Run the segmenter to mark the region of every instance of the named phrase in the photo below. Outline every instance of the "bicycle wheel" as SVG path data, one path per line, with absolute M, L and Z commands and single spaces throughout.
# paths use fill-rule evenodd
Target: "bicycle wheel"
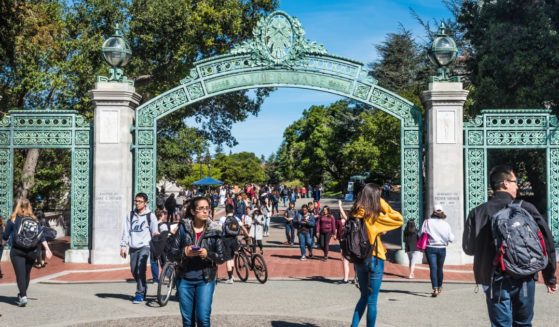
M 240 280 L 244 282 L 248 279 L 249 271 L 249 264 L 247 258 L 244 254 L 237 254 L 235 255 L 234 264 L 236 273 Z
M 169 262 L 164 265 L 160 275 L 158 288 L 157 293 L 157 300 L 161 307 L 165 306 L 168 302 L 171 296 L 172 291 L 175 286 L 175 264 Z
M 263 284 L 267 281 L 268 275 L 267 267 L 263 256 L 259 254 L 254 254 L 253 257 L 253 265 L 252 265 L 255 276 L 259 282 Z

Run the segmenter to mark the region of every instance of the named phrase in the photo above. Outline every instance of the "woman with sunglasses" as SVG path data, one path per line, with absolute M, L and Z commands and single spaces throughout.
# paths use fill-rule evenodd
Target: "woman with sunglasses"
M 220 225 L 209 218 L 209 214 L 211 209 L 209 200 L 204 197 L 194 197 L 187 208 L 187 219 L 182 221 L 179 228 L 179 238 L 180 246 L 183 251 L 183 259 L 180 264 L 177 285 L 179 297 L 179 305 L 182 318 L 183 326 L 210 326 L 211 308 L 216 282 L 217 265 L 224 262 L 224 249 Z

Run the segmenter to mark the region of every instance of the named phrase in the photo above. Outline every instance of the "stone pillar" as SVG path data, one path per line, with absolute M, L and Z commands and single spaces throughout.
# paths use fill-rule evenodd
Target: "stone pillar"
M 464 264 L 472 261 L 471 257 L 465 255 L 462 250 L 462 235 L 464 223 L 464 162 L 463 139 L 463 106 L 468 94 L 461 82 L 431 82 L 428 91 L 424 91 L 421 97 L 427 113 L 426 125 L 427 133 L 427 170 L 426 179 L 428 187 L 426 197 L 425 218 L 432 214 L 435 203 L 442 205 L 447 216 L 447 220 L 455 236 L 455 241 L 448 246 L 445 264 Z
M 134 117 L 134 110 L 139 104 L 141 96 L 135 92 L 135 88 L 128 83 L 108 82 L 98 82 L 90 94 L 95 104 L 94 125 L 93 195 L 93 210 L 92 247 L 90 260 L 92 264 L 118 264 L 126 262 L 119 254 L 123 220 L 128 214 L 132 208 L 133 186 L 133 157 L 131 151 L 132 138 L 131 129 Z

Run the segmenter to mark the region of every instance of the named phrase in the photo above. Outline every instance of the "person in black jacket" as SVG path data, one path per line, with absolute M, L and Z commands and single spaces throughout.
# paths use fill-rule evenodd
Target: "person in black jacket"
M 224 247 L 221 235 L 221 228 L 219 224 L 208 218 L 211 208 L 209 199 L 202 197 L 196 197 L 191 201 L 187 210 L 187 219 L 183 220 L 179 226 L 179 235 L 178 239 L 183 253 L 183 259 L 180 264 L 177 285 L 179 297 L 179 305 L 182 318 L 183 326 L 210 326 L 211 309 L 216 280 L 217 265 L 224 263 Z
M 23 198 L 17 201 L 16 207 L 7 224 L 5 233 L 2 238 L 11 241 L 10 259 L 13 265 L 19 292 L 16 304 L 21 307 L 27 306 L 27 290 L 29 285 L 32 266 L 37 257 L 37 250 L 36 246 L 29 248 L 22 248 L 16 244 L 14 239 L 17 235 L 24 218 L 28 218 L 32 219 L 38 227 L 38 242 L 42 243 L 45 249 L 48 260 L 52 257 L 52 253 L 45 238 L 42 235 L 41 228 L 43 227 L 38 224 L 37 219 L 33 213 L 32 207 L 28 199 Z M 29 221 L 29 219 L 24 220 Z
M 474 264 L 473 268 L 476 283 L 482 285 L 486 295 L 486 299 L 489 316 L 492 326 L 530 326 L 534 315 L 535 280 L 537 279 L 537 274 L 518 279 L 496 269 L 494 262 L 497 253 L 491 228 L 491 217 L 516 199 L 519 186 L 517 178 L 512 168 L 504 165 L 494 167 L 491 171 L 489 176 L 494 195 L 489 201 L 475 208 L 469 213 L 464 229 L 462 246 L 465 253 L 474 256 Z M 548 265 L 542 272 L 543 277 L 549 293 L 556 293 L 556 280 L 555 276 L 556 264 L 555 246 L 552 234 L 546 222 L 534 205 L 522 200 L 521 207 L 529 212 L 539 227 L 545 241 L 548 257 Z

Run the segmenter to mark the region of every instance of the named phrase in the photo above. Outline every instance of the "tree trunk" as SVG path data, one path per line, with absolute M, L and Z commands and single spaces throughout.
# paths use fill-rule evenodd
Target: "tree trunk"
M 21 190 L 19 196 L 21 198 L 27 198 L 29 194 L 30 189 L 35 185 L 35 178 L 34 180 L 37 165 L 39 157 L 39 149 L 29 149 L 27 153 L 25 161 L 22 172 L 21 183 Z

